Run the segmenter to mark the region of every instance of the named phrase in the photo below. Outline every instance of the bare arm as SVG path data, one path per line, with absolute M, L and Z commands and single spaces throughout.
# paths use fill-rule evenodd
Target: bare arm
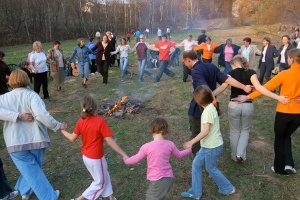
M 65 137 L 71 141 L 72 142 L 76 141 L 76 139 L 77 139 L 79 135 L 78 135 L 74 133 L 70 133 L 64 130 L 61 130 L 61 131 Z
M 150 45 L 149 43 L 145 42 L 145 46 L 146 45 L 148 49 L 156 51 L 159 51 L 159 49 L 155 47 L 155 45 L 154 44 Z
M 226 83 L 224 83 L 221 85 L 213 91 L 213 96 L 216 96 L 224 91 L 228 86 L 228 84 Z
M 203 129 L 198 135 L 191 140 L 185 143 L 184 146 L 185 149 L 193 147 L 192 146 L 192 145 L 199 141 L 207 136 L 210 130 L 210 123 L 205 123 Z
M 288 98 L 284 96 L 280 96 L 270 91 L 266 88 L 259 83 L 261 82 L 259 82 L 256 74 L 253 74 L 250 79 L 252 83 L 256 90 L 257 90 L 263 94 L 264 95 L 274 99 L 281 102 L 282 103 L 289 103 L 289 99 Z
M 235 79 L 230 76 L 229 75 L 225 82 L 226 83 L 234 87 L 239 88 L 243 90 L 247 93 L 250 93 L 252 90 L 252 86 L 250 85 L 245 85 L 239 82 Z
M 105 140 L 110 147 L 120 155 L 124 158 L 122 159 L 124 159 L 128 158 L 127 154 L 122 150 L 112 137 L 106 137 Z

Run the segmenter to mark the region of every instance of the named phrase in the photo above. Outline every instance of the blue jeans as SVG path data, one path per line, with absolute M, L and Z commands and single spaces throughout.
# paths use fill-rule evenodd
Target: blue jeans
M 78 69 L 79 73 L 82 78 L 89 78 L 89 62 L 81 62 L 79 63 L 78 64 Z
M 128 62 L 128 57 L 121 57 L 120 60 L 121 76 L 122 77 L 124 77 L 128 72 L 127 68 Z
M 230 62 L 226 62 L 225 60 L 225 66 L 224 73 L 227 74 L 232 70 L 232 68 L 230 64 Z
M 205 163 L 206 170 L 212 178 L 216 184 L 217 184 L 219 193 L 220 193 L 225 195 L 231 193 L 234 189 L 234 187 L 230 182 L 222 173 L 217 167 L 217 161 L 223 149 L 223 145 L 220 146 L 215 148 L 207 148 L 201 147 L 201 148 L 194 159 L 192 165 L 192 186 L 189 190 L 190 193 L 194 194 L 196 198 L 200 198 L 202 195 L 202 168 Z
M 56 200 L 56 193 L 53 188 L 49 182 L 42 169 L 42 165 L 45 153 L 45 149 L 36 149 L 34 150 L 28 150 L 10 153 L 10 155 L 13 161 L 21 174 L 16 184 L 15 189 L 19 191 L 21 195 L 28 194 L 31 188 L 39 199 L 48 200 Z
M 175 75 L 174 72 L 173 72 L 167 68 L 168 64 L 168 61 L 164 60 L 160 60 L 159 63 L 159 70 L 157 75 L 156 76 L 155 81 L 158 82 L 159 82 L 163 74 L 164 73 L 171 77 L 173 77 Z
M 143 75 L 146 74 L 150 76 L 153 74 L 151 73 L 144 68 L 146 68 L 146 64 L 147 58 L 143 58 L 145 59 L 138 59 L 139 74 L 139 78 L 137 79 L 142 80 L 143 80 Z

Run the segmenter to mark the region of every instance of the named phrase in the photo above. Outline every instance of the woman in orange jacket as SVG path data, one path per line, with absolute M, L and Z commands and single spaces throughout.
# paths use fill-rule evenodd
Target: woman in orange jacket
M 206 37 L 205 42 L 206 43 L 202 43 L 198 45 L 193 48 L 194 51 L 202 50 L 203 52 L 202 59 L 204 63 L 212 63 L 212 56 L 214 52 L 214 50 L 220 45 L 212 42 L 211 43 L 211 39 L 210 37 Z
M 294 167 L 294 162 L 292 154 L 291 145 L 291 136 L 294 132 L 300 125 L 300 86 L 299 88 L 300 82 L 299 76 L 300 72 L 300 49 L 292 49 L 288 51 L 288 63 L 291 67 L 289 69 L 281 71 L 279 74 L 274 77 L 264 85 L 268 90 L 272 91 L 278 87 L 281 87 L 280 92 L 280 96 L 285 96 L 290 99 L 290 102 L 285 104 L 280 102 L 277 103 L 276 113 L 274 125 L 275 138 L 274 147 L 275 156 L 274 161 L 274 165 L 271 169 L 276 173 L 284 175 L 297 173 Z M 262 94 L 256 91 L 246 96 L 241 96 L 234 99 L 242 102 L 251 99 L 255 99 Z

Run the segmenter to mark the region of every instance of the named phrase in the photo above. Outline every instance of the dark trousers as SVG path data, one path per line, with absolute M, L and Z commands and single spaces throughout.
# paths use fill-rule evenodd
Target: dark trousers
M 291 136 L 294 132 L 300 125 L 300 114 L 295 114 L 281 113 L 277 112 L 275 117 L 274 130 L 275 134 L 274 151 L 275 155 L 274 162 L 274 168 L 276 173 L 283 174 L 288 174 L 284 171 L 285 165 L 290 165 L 288 166 L 294 167 L 294 163 L 292 154 L 291 141 Z
M 8 195 L 13 191 L 10 187 L 7 179 L 3 168 L 3 164 L 1 158 L 0 159 L 0 199 L 2 199 Z
M 95 59 L 91 59 L 91 68 L 90 69 L 91 73 L 95 73 L 96 71 Z
M 3 94 L 7 93 L 8 91 L 9 93 L 8 87 L 6 83 L 0 83 L 0 95 Z
M 39 73 L 35 74 L 34 79 L 34 91 L 39 94 L 40 90 L 41 85 L 42 87 L 44 98 L 48 98 L 49 97 L 48 88 L 48 76 L 47 78 L 48 72 L 42 72 L 44 73 Z
M 99 73 L 103 76 L 103 83 L 106 84 L 108 83 L 108 70 L 109 66 L 108 66 L 106 61 L 102 61 L 102 62 L 101 64 L 97 64 L 97 69 Z
M 272 71 L 274 68 L 272 65 L 268 65 L 264 62 L 263 61 L 260 65 L 260 69 L 259 80 L 260 84 L 263 85 L 263 81 L 265 77 L 266 81 L 266 82 L 270 80 L 271 79 L 271 75 Z
M 201 117 L 197 117 L 189 116 L 189 121 L 190 127 L 191 133 L 192 131 L 191 139 L 195 137 L 200 133 L 201 127 Z M 196 143 L 192 146 L 192 152 L 195 156 L 196 154 L 200 149 L 200 141 Z
M 183 64 L 183 82 L 186 82 L 189 74 L 190 76 L 191 74 L 191 69 L 190 69 Z
M 290 68 L 289 67 L 286 63 L 280 63 L 279 70 L 280 71 L 282 71 Z
M 208 59 L 202 58 L 202 62 L 205 63 L 212 63 L 212 59 Z

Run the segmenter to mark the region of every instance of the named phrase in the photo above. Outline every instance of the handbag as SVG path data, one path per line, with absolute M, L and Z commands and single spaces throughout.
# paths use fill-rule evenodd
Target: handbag
M 57 66 L 55 62 L 55 64 L 51 63 L 50 66 L 50 71 L 53 72 L 58 72 L 58 66 Z

